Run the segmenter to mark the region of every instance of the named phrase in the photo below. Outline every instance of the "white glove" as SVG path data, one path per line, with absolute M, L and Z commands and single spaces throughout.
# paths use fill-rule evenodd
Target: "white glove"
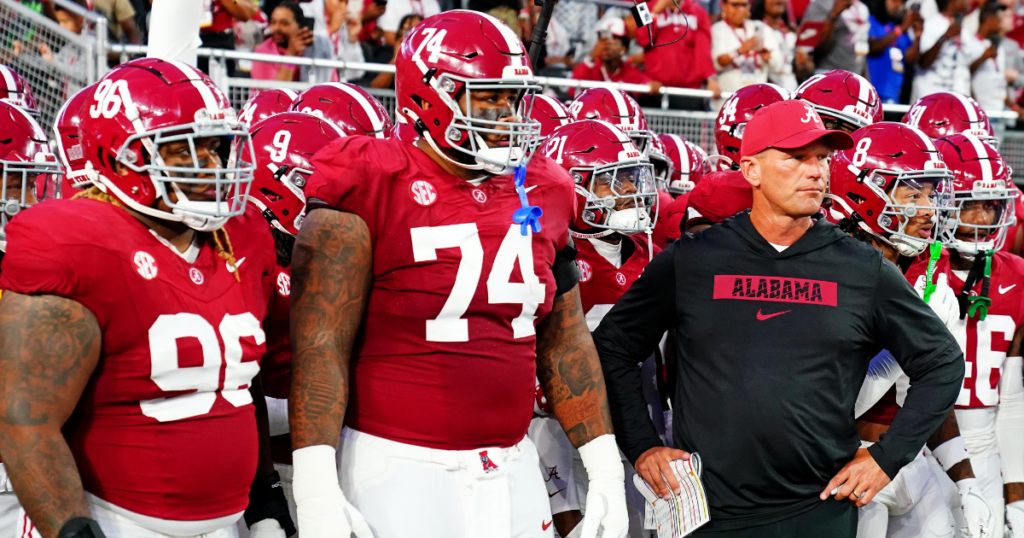
M 966 526 L 961 528 L 961 535 L 965 538 L 985 538 L 993 536 L 996 524 L 995 515 L 988 503 L 981 493 L 980 485 L 975 477 L 961 480 L 956 483 L 961 499 L 961 506 Z
M 628 531 L 628 515 L 625 494 L 625 472 L 613 434 L 606 434 L 594 439 L 577 449 L 589 477 L 589 490 L 587 496 L 586 509 L 582 523 L 581 538 L 597 538 L 599 527 L 603 529 L 602 538 L 624 538 Z
M 1004 534 L 1004 538 L 1024 538 L 1024 501 L 1016 501 L 1006 506 L 1006 524 Z
M 361 514 L 347 501 L 340 487 L 336 465 L 336 450 L 328 445 L 315 445 L 293 451 L 293 487 L 297 516 L 297 526 L 303 538 L 349 538 L 353 533 L 358 538 L 374 538 L 370 528 Z
M 955 292 L 948 284 L 948 276 L 944 273 L 939 273 L 935 278 L 936 287 L 929 299 L 928 304 L 943 323 L 948 327 L 959 321 L 960 313 L 960 309 Z M 923 299 L 924 295 L 925 282 L 922 277 L 914 288 Z
M 250 538 L 287 538 L 287 537 L 279 522 L 275 519 L 266 519 L 253 524 L 249 529 L 249 534 Z

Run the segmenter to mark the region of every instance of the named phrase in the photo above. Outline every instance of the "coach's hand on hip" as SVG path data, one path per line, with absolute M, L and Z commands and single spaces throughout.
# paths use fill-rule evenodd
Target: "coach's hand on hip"
M 671 460 L 690 460 L 690 454 L 682 450 L 665 447 L 655 447 L 644 452 L 636 461 L 634 469 L 646 482 L 654 488 L 656 494 L 666 499 L 670 497 L 670 490 L 679 493 L 681 487 L 670 465 Z
M 832 479 L 820 495 L 821 500 L 826 500 L 834 489 L 839 488 L 835 495 L 836 500 L 842 500 L 848 498 L 858 507 L 862 507 L 868 504 L 879 491 L 889 484 L 890 479 L 876 462 L 867 449 L 862 448 L 857 450 L 853 460 L 846 464 Z

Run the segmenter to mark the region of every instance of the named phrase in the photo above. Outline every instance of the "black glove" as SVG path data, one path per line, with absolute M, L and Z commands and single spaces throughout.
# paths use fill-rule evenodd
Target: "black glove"
M 255 478 L 250 488 L 248 506 L 244 513 L 244 517 L 247 527 L 251 527 L 257 522 L 269 519 L 276 519 L 287 536 L 292 536 L 297 532 L 289 513 L 287 503 L 279 475 L 276 471 L 269 474 L 261 476 Z
M 90 518 L 84 517 L 74 517 L 66 522 L 61 528 L 56 538 L 106 538 L 96 521 Z

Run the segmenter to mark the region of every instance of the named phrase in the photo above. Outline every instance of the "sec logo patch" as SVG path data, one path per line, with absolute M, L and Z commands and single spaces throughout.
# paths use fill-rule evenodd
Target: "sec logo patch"
M 580 277 L 579 282 L 584 283 L 588 282 L 592 279 L 593 275 L 593 271 L 590 265 L 586 261 L 582 260 L 577 260 L 577 264 L 580 272 Z
M 285 273 L 279 273 L 276 282 L 277 286 L 277 290 L 280 295 L 287 298 L 290 294 L 290 278 L 289 274 Z
M 431 183 L 421 180 L 413 182 L 410 186 L 410 194 L 414 202 L 424 207 L 428 207 L 436 202 L 438 195 L 436 189 Z
M 138 251 L 133 254 L 133 263 L 138 274 L 143 278 L 147 280 L 151 280 L 157 276 L 158 272 L 158 267 L 155 258 L 147 252 L 142 251 Z

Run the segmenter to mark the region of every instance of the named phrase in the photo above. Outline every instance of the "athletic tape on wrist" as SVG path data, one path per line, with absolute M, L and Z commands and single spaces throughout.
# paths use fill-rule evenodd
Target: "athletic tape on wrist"
M 293 450 L 293 493 L 296 504 L 320 497 L 342 495 L 339 482 L 336 460 L 336 449 L 329 445 L 316 445 Z
M 947 471 L 955 465 L 969 458 L 969 454 L 966 448 L 965 442 L 961 435 L 946 441 L 932 451 L 933 455 L 940 465 L 943 471 Z
M 582 461 L 592 482 L 595 477 L 600 478 L 609 477 L 624 480 L 624 469 L 616 442 L 613 434 L 605 434 L 594 439 L 582 446 L 578 450 Z

